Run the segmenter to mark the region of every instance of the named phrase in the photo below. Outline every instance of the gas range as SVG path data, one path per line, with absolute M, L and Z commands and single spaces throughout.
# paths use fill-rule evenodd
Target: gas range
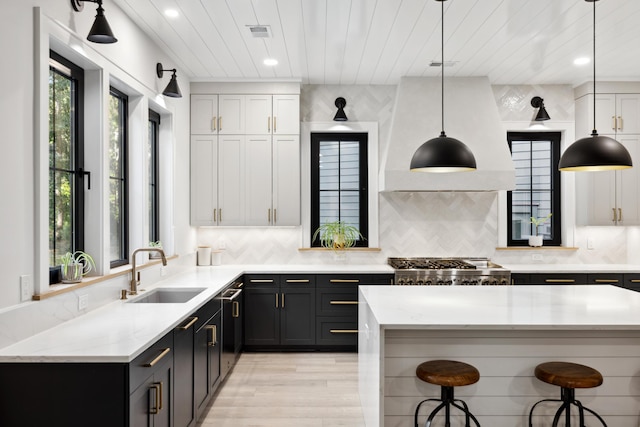
M 388 258 L 388 264 L 395 269 L 394 285 L 469 285 L 473 286 L 482 285 L 511 285 L 510 271 L 492 262 L 487 258 Z

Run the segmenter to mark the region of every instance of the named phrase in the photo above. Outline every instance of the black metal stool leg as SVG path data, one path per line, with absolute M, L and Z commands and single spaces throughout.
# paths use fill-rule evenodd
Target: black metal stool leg
M 566 420 L 565 427 L 570 427 L 570 406 L 567 402 L 563 402 L 563 403 L 558 410 L 555 415 L 553 420 L 552 427 L 557 427 L 562 413 L 564 411 L 566 411 Z
M 447 404 L 446 402 L 442 402 L 440 405 L 433 410 L 427 419 L 426 424 L 425 422 L 425 427 L 430 427 L 433 420 L 435 416 L 442 408 L 447 406 Z
M 607 427 L 607 425 L 600 415 L 597 414 L 597 413 L 590 409 L 586 407 L 582 406 L 580 402 L 576 401 L 578 403 L 580 403 L 580 405 L 583 409 L 591 414 L 597 418 L 601 423 L 604 427 Z
M 561 400 L 557 399 L 544 399 L 535 403 L 532 407 L 530 411 L 529 418 L 529 427 L 533 427 L 532 420 L 533 412 L 537 405 L 544 402 L 562 402 Z
M 438 399 L 432 398 L 430 398 L 422 401 L 417 405 L 415 413 L 414 420 L 415 427 L 419 427 L 418 424 L 418 417 L 420 408 L 422 404 L 428 401 L 442 402 Z
M 465 413 L 466 422 L 465 427 L 470 427 L 469 423 L 470 419 L 475 423 L 477 427 L 481 427 L 478 421 L 474 415 L 469 411 L 467 406 L 464 402 L 460 400 L 463 404 L 464 408 L 458 405 L 454 402 L 451 403 L 453 406 L 459 409 Z

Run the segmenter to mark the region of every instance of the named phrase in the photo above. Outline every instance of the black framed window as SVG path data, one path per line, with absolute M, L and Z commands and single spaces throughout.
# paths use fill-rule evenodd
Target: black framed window
M 110 227 L 110 261 L 112 267 L 128 264 L 128 240 L 127 179 L 127 111 L 128 97 L 114 88 L 110 88 L 108 121 L 109 119 L 109 205 Z
M 311 236 L 321 224 L 334 221 L 341 220 L 350 225 L 357 227 L 364 238 L 357 241 L 355 246 L 366 247 L 368 234 L 368 184 L 367 147 L 368 135 L 364 133 L 311 133 Z M 310 242 L 312 247 L 320 247 L 318 240 Z
M 83 94 L 84 74 L 83 69 L 50 50 L 48 87 L 49 95 L 49 210 L 49 264 L 52 266 L 60 264 L 60 257 L 67 252 L 83 250 L 84 242 L 84 200 L 83 183 L 84 179 L 83 166 Z
M 156 242 L 160 241 L 159 224 L 159 184 L 158 179 L 159 175 L 159 137 L 160 115 L 149 109 L 148 147 L 147 151 L 148 155 L 148 169 L 149 173 L 148 177 L 149 195 L 148 203 L 149 237 L 150 242 Z
M 536 227 L 531 222 L 531 217 L 542 218 L 551 213 L 550 219 L 538 227 L 538 234 L 543 236 L 544 243 L 550 245 L 561 246 L 561 238 L 560 172 L 557 167 L 560 157 L 561 132 L 508 132 L 507 136 L 516 172 L 516 189 L 507 193 L 508 218 L 509 222 L 507 237 L 509 246 L 528 246 L 528 236 L 536 234 Z

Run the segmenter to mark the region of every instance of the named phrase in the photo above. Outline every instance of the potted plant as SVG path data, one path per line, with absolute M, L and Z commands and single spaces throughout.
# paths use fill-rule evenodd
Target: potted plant
M 530 217 L 530 223 L 535 226 L 535 235 L 529 236 L 529 246 L 536 247 L 541 247 L 543 244 L 543 236 L 539 235 L 539 226 L 542 225 L 552 217 L 552 213 L 550 213 L 545 217 L 538 218 L 534 217 Z
M 348 248 L 353 247 L 358 239 L 365 239 L 356 227 L 345 223 L 344 221 L 338 220 L 339 221 L 328 222 L 323 224 L 315 230 L 312 240 L 313 242 L 319 237 L 320 246 L 331 249 L 336 252 Z
M 95 267 L 95 263 L 92 257 L 88 254 L 82 251 L 77 251 L 73 252 L 68 252 L 61 256 L 61 269 L 62 283 L 77 283 L 81 281 L 83 276 L 90 272 Z
M 150 248 L 154 248 L 163 249 L 163 247 L 162 242 L 160 240 L 153 242 L 149 242 L 149 246 Z M 149 258 L 152 259 L 160 259 L 161 257 L 160 253 L 158 252 L 150 252 L 149 254 Z

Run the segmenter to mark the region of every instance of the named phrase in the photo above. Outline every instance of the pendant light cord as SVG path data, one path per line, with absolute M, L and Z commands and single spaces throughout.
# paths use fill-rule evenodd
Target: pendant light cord
M 596 0 L 594 0 L 593 3 L 593 98 L 593 126 L 592 135 L 597 137 L 596 122 Z
M 440 0 L 441 4 L 441 137 L 446 136 L 444 129 L 444 0 Z

